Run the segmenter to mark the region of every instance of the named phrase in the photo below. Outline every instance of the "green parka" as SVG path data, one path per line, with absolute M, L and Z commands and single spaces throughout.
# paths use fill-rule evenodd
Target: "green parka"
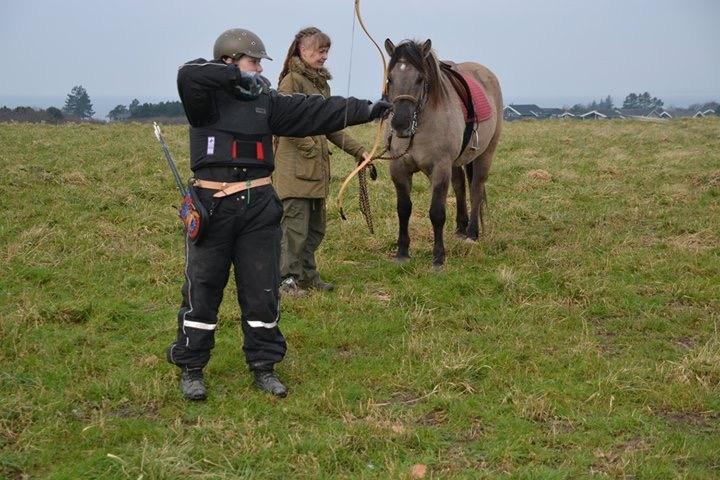
M 329 193 L 330 171 L 330 154 L 327 139 L 350 155 L 359 160 L 365 151 L 362 146 L 343 130 L 331 134 L 301 138 L 277 137 L 277 149 L 275 157 L 275 170 L 273 174 L 273 184 L 280 198 L 326 198 Z M 289 63 L 289 72 L 282 80 L 277 90 L 287 93 L 319 94 L 325 97 L 330 96 L 330 88 L 327 81 L 331 79 L 330 73 L 324 68 L 319 70 L 309 67 L 299 57 L 293 56 Z

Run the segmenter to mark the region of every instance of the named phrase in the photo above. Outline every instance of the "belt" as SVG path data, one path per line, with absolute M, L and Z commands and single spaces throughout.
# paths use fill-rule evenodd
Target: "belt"
M 271 184 L 271 177 L 267 177 L 239 182 L 220 182 L 205 180 L 201 180 L 197 179 L 193 181 L 193 186 L 206 189 L 217 190 L 217 192 L 213 194 L 213 197 L 219 198 L 231 195 L 241 191 L 248 190 L 253 188 Z

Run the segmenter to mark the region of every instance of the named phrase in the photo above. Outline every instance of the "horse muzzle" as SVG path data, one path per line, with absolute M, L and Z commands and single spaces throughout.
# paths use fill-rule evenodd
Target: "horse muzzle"
M 400 138 L 405 138 L 412 137 L 416 133 L 418 122 L 418 115 L 417 110 L 414 110 L 408 122 L 407 117 L 394 114 L 391 122 L 391 126 L 396 136 Z

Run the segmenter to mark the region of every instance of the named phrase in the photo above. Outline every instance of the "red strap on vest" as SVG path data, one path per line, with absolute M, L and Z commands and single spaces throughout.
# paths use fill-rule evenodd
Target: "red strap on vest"
M 264 161 L 264 150 L 262 142 L 258 141 L 256 143 L 256 158 L 259 160 Z

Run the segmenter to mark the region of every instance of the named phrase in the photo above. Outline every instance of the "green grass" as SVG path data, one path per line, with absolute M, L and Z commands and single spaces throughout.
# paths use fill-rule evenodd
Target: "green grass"
M 391 261 L 397 226 L 387 164 L 380 164 L 380 181 L 370 184 L 377 234 L 369 236 L 357 206 L 356 186 L 346 196 L 347 223 L 338 219 L 334 194 L 353 164 L 348 157 L 335 153 L 328 233 L 319 253 L 320 269 L 337 291 L 282 303 L 282 325 L 291 349 L 278 370 L 291 389 L 289 398 L 277 401 L 253 389 L 244 363 L 233 284 L 228 285 L 213 357 L 207 372 L 211 398 L 195 405 L 180 399 L 175 369 L 162 360 L 162 350 L 173 338 L 184 263 L 179 223 L 172 207 L 179 199 L 149 125 L 0 125 L 0 158 L 4 171 L 0 239 L 0 478 L 234 479 L 239 478 L 409 478 L 413 464 L 427 464 L 427 478 L 720 478 L 720 120 L 702 119 L 664 123 L 551 121 L 507 124 L 488 184 L 487 231 L 476 246 L 454 239 L 454 199 L 448 199 L 447 264 L 442 272 L 432 271 L 428 181 L 415 178 L 410 262 L 399 266 Z M 187 172 L 187 133 L 184 127 L 168 126 L 164 133 L 181 167 Z M 374 132 L 363 126 L 354 133 L 369 145 Z

